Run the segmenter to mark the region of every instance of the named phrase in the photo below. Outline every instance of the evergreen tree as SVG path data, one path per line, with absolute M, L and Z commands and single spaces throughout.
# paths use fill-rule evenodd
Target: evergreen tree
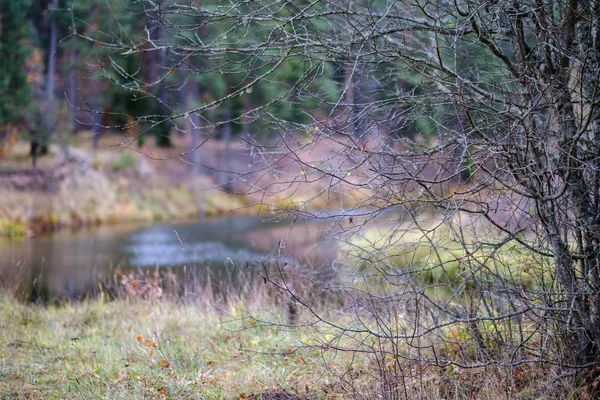
M 32 0 L 1 0 L 0 5 L 0 61 L 0 106 L 0 127 L 5 127 L 9 124 L 19 122 L 22 118 L 21 109 L 29 102 L 29 87 L 26 74 L 26 61 L 31 49 L 27 44 L 30 33 L 27 22 L 27 13 Z

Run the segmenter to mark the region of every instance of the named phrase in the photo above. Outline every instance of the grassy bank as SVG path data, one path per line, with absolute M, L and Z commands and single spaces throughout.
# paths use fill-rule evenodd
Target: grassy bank
M 8 157 L 0 161 L 0 170 L 3 174 L 0 178 L 0 236 L 20 236 L 65 227 L 115 223 L 191 219 L 205 216 L 209 217 L 228 213 L 243 212 L 248 203 L 247 199 L 220 191 L 210 177 L 202 174 L 192 174 L 174 160 L 155 162 L 142 154 L 131 150 L 121 151 L 117 148 L 106 148 L 95 150 L 85 147 L 72 147 L 71 152 L 79 161 L 65 164 L 60 149 L 52 145 L 50 154 L 40 159 L 39 170 L 31 169 L 26 143 L 19 143 Z M 58 180 L 49 188 L 44 185 L 44 179 L 49 177 Z
M 552 385 L 543 386 L 553 375 L 552 368 L 526 365 L 509 371 L 491 366 L 479 368 L 439 367 L 408 359 L 383 357 L 343 349 L 365 349 L 374 344 L 373 338 L 338 334 L 319 325 L 306 314 L 300 316 L 301 325 L 286 328 L 283 307 L 260 290 L 252 296 L 229 296 L 227 300 L 210 295 L 192 302 L 163 298 L 151 300 L 123 299 L 107 302 L 101 298 L 72 304 L 45 307 L 20 304 L 6 296 L 0 298 L 0 398 L 26 399 L 310 399 L 381 398 L 383 377 L 394 371 L 394 362 L 403 365 L 399 390 L 404 387 L 409 398 L 438 399 L 521 399 L 580 398 L 585 385 L 577 387 L 572 380 L 556 380 Z M 456 343 L 455 356 L 461 354 L 463 346 Z M 338 322 L 347 324 L 343 317 Z
M 340 361 L 331 361 L 331 369 L 325 369 L 322 362 L 325 356 L 317 349 L 298 349 L 305 337 L 301 330 L 290 331 L 257 326 L 256 320 L 246 317 L 242 306 L 219 310 L 203 305 L 183 305 L 173 302 L 119 301 L 104 303 L 100 300 L 65 306 L 44 308 L 20 305 L 4 298 L 0 304 L 0 398 L 57 399 L 80 398 L 139 399 L 143 398 L 212 399 L 252 398 L 252 394 L 281 391 L 320 394 L 320 398 L 340 398 L 323 394 L 336 381 L 332 375 Z

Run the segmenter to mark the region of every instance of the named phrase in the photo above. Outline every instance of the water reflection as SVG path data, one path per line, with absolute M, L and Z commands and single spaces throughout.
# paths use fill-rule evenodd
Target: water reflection
M 248 261 L 260 261 L 263 257 L 255 252 L 244 249 L 235 249 L 227 246 L 220 242 L 212 241 L 188 244 L 172 243 L 166 242 L 139 242 L 126 248 L 126 250 L 132 254 L 128 259 L 128 264 L 141 267 L 160 266 L 169 266 L 191 264 L 197 263 L 206 264 L 223 263 L 230 260 L 236 264 L 242 264 Z
M 261 227 L 258 219 L 233 219 L 178 226 L 166 225 L 157 226 L 142 230 L 130 236 L 128 245 L 123 248 L 128 255 L 127 264 L 138 267 L 169 266 L 191 264 L 223 264 L 227 262 L 242 264 L 250 260 L 255 261 L 260 261 L 264 255 L 245 247 L 249 245 L 243 242 L 238 236 L 243 233 Z
M 240 265 L 250 261 L 261 262 L 269 251 L 265 250 L 277 245 L 278 234 L 269 236 L 267 232 L 280 228 L 287 223 L 270 224 L 258 218 L 232 218 L 199 221 L 185 224 L 166 224 L 154 226 L 125 225 L 100 227 L 73 231 L 66 230 L 28 239 L 0 240 L 0 282 L 6 287 L 19 286 L 20 294 L 32 300 L 58 298 L 78 298 L 97 289 L 98 279 L 108 279 L 117 267 L 125 272 L 132 269 L 154 267 L 176 267 L 181 266 L 210 269 L 215 276 L 225 276 L 224 270 L 232 264 Z M 261 237 L 261 247 L 255 246 L 254 237 Z M 270 237 L 270 241 L 265 242 L 264 237 Z

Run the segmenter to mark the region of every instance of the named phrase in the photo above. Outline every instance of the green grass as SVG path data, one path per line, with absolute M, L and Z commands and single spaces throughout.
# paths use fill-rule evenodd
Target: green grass
M 471 227 L 471 231 L 463 228 L 463 236 L 457 236 L 441 218 L 434 215 L 418 223 L 402 223 L 369 227 L 340 246 L 340 254 L 347 260 L 349 265 L 355 265 L 357 270 L 352 272 L 370 277 L 374 271 L 396 274 L 398 270 L 403 271 L 421 284 L 455 286 L 475 278 L 491 281 L 498 278 L 509 284 L 529 289 L 550 281 L 550 268 L 546 268 L 550 260 L 535 254 L 516 242 L 509 242 L 498 248 L 481 243 L 493 241 L 501 236 L 484 227 Z M 382 277 L 381 273 L 376 275 L 376 279 Z M 478 228 L 483 233 L 477 233 Z
M 0 236 L 15 237 L 19 237 L 23 236 L 27 233 L 27 229 L 26 224 L 19 220 L 5 220 L 0 218 Z
M 0 293 L 0 399 L 259 399 L 260 393 L 279 392 L 294 393 L 312 399 L 341 399 L 358 397 L 372 399 L 379 398 L 382 374 L 406 374 L 395 378 L 405 385 L 410 398 L 438 399 L 557 398 L 568 398 L 576 392 L 566 384 L 546 390 L 541 384 L 553 370 L 539 365 L 507 370 L 493 366 L 462 369 L 452 365 L 440 368 L 412 358 L 422 355 L 410 343 L 381 341 L 367 335 L 341 331 L 316 321 L 305 309 L 300 311 L 299 324 L 291 328 L 285 326 L 285 309 L 276 292 L 269 292 L 261 281 L 231 290 L 225 297 L 215 295 L 206 288 L 192 301 L 163 297 L 146 300 L 131 297 L 104 302 L 104 297 L 56 306 L 26 305 Z M 438 355 L 466 363 L 474 362 L 473 341 L 465 327 L 459 324 L 442 329 L 442 337 L 431 338 L 438 348 Z M 340 326 L 355 326 L 357 320 L 349 313 L 336 311 L 336 306 L 330 305 L 319 311 L 320 315 Z M 371 324 L 366 313 L 360 316 L 364 327 Z
M 155 302 L 132 300 L 121 300 L 105 303 L 97 299 L 63 306 L 40 307 L 19 304 L 5 297 L 0 302 L 0 398 L 88 399 L 95 398 L 126 399 L 158 398 L 197 399 L 239 398 L 245 395 L 284 388 L 293 391 L 318 391 L 330 384 L 332 379 L 322 363 L 323 356 L 318 349 L 296 351 L 305 341 L 302 330 L 290 332 L 282 329 L 262 327 L 253 319 L 245 318 L 241 308 L 233 307 L 225 311 L 217 311 L 201 305 L 186 305 L 164 300 Z

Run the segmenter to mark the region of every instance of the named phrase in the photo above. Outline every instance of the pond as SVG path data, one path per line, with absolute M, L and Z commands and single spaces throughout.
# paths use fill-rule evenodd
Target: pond
M 236 217 L 232 218 L 208 219 L 185 223 L 169 223 L 154 225 L 124 225 L 104 226 L 75 230 L 62 230 L 29 238 L 0 240 L 0 280 L 4 288 L 18 288 L 19 295 L 33 301 L 65 298 L 76 299 L 94 292 L 100 280 L 111 280 L 117 270 L 126 273 L 133 270 L 151 271 L 168 268 L 180 275 L 185 271 L 194 271 L 200 277 L 210 274 L 213 280 L 232 279 L 232 272 L 235 268 L 250 265 L 256 266 L 265 260 L 277 259 L 282 262 L 291 259 L 322 263 L 335 256 L 335 249 L 330 243 L 319 239 L 324 229 L 322 224 L 292 222 L 288 220 L 273 221 L 255 217 Z M 281 243 L 290 243 L 287 247 Z

